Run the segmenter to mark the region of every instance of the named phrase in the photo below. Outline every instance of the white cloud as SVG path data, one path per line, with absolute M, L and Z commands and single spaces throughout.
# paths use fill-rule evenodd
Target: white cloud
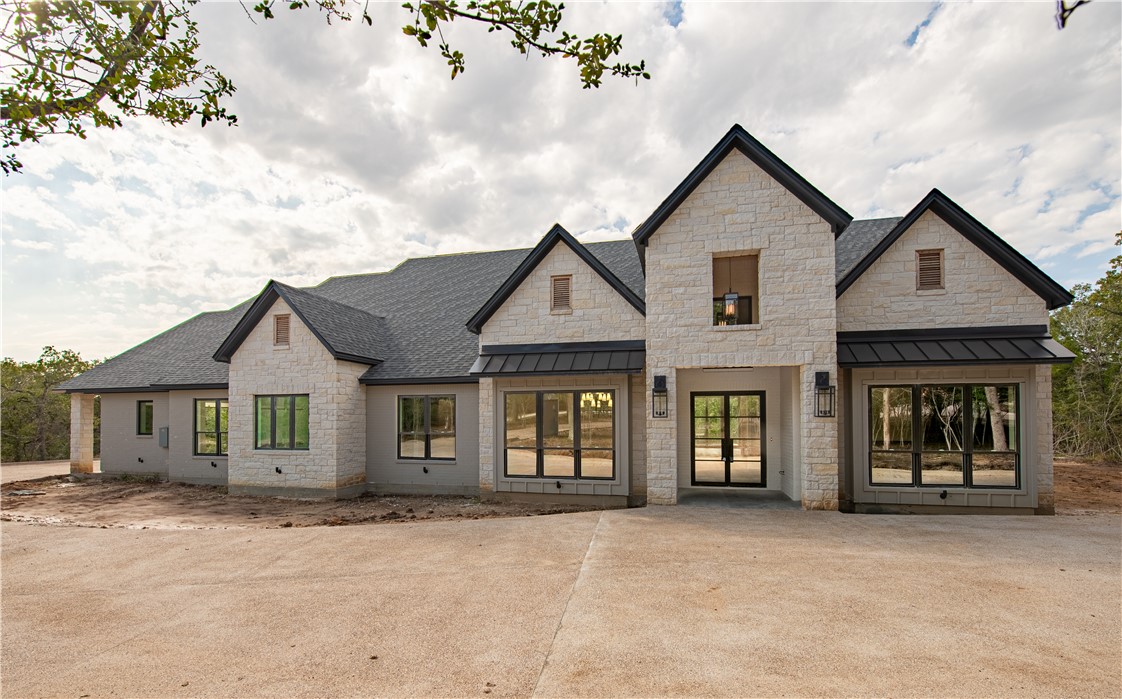
M 453 82 L 437 52 L 423 50 L 398 31 L 408 17 L 394 4 L 374 4 L 375 26 L 327 26 L 313 12 L 279 12 L 279 20 L 250 24 L 237 4 L 198 7 L 204 59 L 221 67 L 240 87 L 232 103 L 240 126 L 169 129 L 141 120 L 114 131 L 92 131 L 88 140 L 59 139 L 24 149 L 27 174 L 4 181 L 4 244 L 36 253 L 4 256 L 4 354 L 31 359 L 44 344 L 76 348 L 88 356 L 112 355 L 197 312 L 228 307 L 258 292 L 268 278 L 309 285 L 328 276 L 389 269 L 408 256 L 533 245 L 555 220 L 586 241 L 624 237 L 651 212 L 732 124 L 739 122 L 833 199 L 858 217 L 901 215 L 937 186 L 1066 284 L 1100 277 L 1119 226 L 1122 103 L 1119 4 L 1095 3 L 1082 7 L 1062 33 L 1055 30 L 1047 4 L 944 4 L 936 13 L 926 4 L 685 3 L 678 27 L 669 26 L 661 4 L 578 3 L 566 10 L 573 30 L 622 32 L 628 59 L 646 58 L 654 76 L 650 82 L 608 81 L 600 90 L 581 90 L 573 64 L 516 56 L 504 39 L 459 21 L 447 37 L 467 55 L 468 71 Z M 905 40 L 931 14 L 911 47 Z

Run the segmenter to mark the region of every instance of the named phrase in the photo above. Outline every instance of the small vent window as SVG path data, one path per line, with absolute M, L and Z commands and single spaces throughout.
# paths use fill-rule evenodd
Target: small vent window
M 551 303 L 550 307 L 551 311 L 566 311 L 571 310 L 571 276 L 555 276 L 551 278 Z
M 286 314 L 274 316 L 274 345 L 279 346 L 287 346 L 290 342 L 290 315 Z
M 917 251 L 917 281 L 916 286 L 917 290 L 932 290 L 944 288 L 944 279 L 943 250 L 923 250 Z

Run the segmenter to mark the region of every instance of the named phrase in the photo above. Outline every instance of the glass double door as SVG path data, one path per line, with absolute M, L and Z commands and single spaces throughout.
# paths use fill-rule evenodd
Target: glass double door
M 766 487 L 766 455 L 764 410 L 765 397 L 763 392 L 707 392 L 691 394 L 691 484 L 701 486 Z

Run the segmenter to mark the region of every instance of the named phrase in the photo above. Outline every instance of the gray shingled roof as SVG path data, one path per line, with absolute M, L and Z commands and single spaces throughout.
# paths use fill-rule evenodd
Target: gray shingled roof
M 529 253 L 530 248 L 490 252 L 447 255 L 407 260 L 389 272 L 330 278 L 317 286 L 301 289 L 277 283 L 336 352 L 382 360 L 365 375 L 373 381 L 466 377 L 478 353 L 478 338 L 464 326 Z M 253 303 L 251 299 L 229 310 L 201 314 L 59 386 L 64 391 L 151 390 L 152 386 L 222 384 L 228 382 L 228 365 L 212 358 Z M 634 243 L 630 240 L 587 244 L 587 248 L 641 299 L 644 295 L 644 277 Z
M 851 270 L 883 240 L 902 219 L 902 217 L 885 218 L 853 221 L 835 241 L 836 271 L 836 283 L 841 281 L 847 273 Z
M 381 361 L 363 375 L 364 382 L 394 382 L 466 377 L 478 354 L 478 338 L 464 326 L 529 254 L 530 248 L 489 252 L 446 255 L 407 260 L 389 272 L 330 278 L 317 286 L 303 289 L 279 284 L 321 336 L 339 353 Z M 251 299 L 227 311 L 203 313 L 111 359 L 59 387 L 69 391 L 106 391 L 176 385 L 226 384 L 229 366 L 212 358 L 251 305 Z M 887 218 L 853 222 L 836 241 L 837 279 L 841 279 L 891 231 L 900 218 Z M 641 299 L 645 298 L 644 275 L 634 242 L 627 240 L 586 244 L 586 248 Z

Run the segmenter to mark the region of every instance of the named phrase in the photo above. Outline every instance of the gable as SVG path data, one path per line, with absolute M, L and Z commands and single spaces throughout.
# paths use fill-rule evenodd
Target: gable
M 554 245 L 504 298 L 481 326 L 479 332 L 481 345 L 498 345 L 567 342 L 596 342 L 606 340 L 642 340 L 645 334 L 645 319 L 638 309 L 567 244 Z M 552 310 L 551 303 L 554 277 L 568 278 L 570 282 L 570 306 L 568 310 Z
M 608 287 L 609 295 L 619 297 L 642 316 L 646 314 L 644 301 L 559 224 L 555 224 L 506 281 L 465 325 L 472 333 L 480 334 L 484 326 L 493 316 L 556 248 L 566 248 L 584 264 L 576 269 L 593 271 Z
M 917 329 L 947 327 L 1032 326 L 1047 325 L 1048 317 L 1045 301 L 1033 290 L 933 211 L 927 210 L 914 219 L 859 275 L 853 278 L 837 301 L 838 332 L 898 329 Z M 937 290 L 917 290 L 917 251 L 942 250 L 944 287 Z
M 851 216 L 737 124 L 718 143 L 651 215 L 632 234 L 637 244 L 646 246 L 648 240 L 659 228 L 732 152 L 739 152 L 750 160 L 772 179 L 784 188 L 829 224 L 837 237 L 852 220 Z

